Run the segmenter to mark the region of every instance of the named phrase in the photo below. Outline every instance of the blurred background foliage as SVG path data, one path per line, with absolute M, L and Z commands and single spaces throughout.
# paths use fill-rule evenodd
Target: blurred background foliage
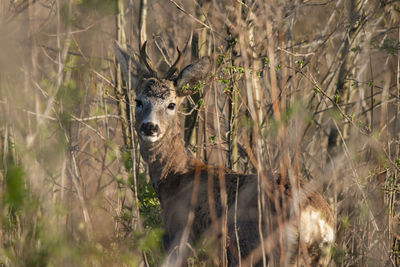
M 182 111 L 182 123 L 186 145 L 199 158 L 211 164 L 218 164 L 246 173 L 278 170 L 301 175 L 311 182 L 315 190 L 322 192 L 334 211 L 337 234 L 332 265 L 347 266 L 396 266 L 400 264 L 399 192 L 400 148 L 399 138 L 400 60 L 400 5 L 398 1 L 378 0 L 298 0 L 294 1 L 218 0 L 1 0 L 0 8 L 0 266 L 161 266 L 164 257 L 161 246 L 162 235 L 159 203 L 148 177 L 147 168 L 140 156 L 137 139 L 132 127 L 133 94 L 122 81 L 111 46 L 114 40 L 136 52 L 145 39 L 149 41 L 148 54 L 160 72 L 165 71 L 177 55 L 175 47 L 182 47 L 188 35 L 194 34 L 184 61 L 188 64 L 201 56 L 210 55 L 215 64 L 209 79 L 189 100 Z M 189 261 L 187 265 L 200 265 L 205 250 Z

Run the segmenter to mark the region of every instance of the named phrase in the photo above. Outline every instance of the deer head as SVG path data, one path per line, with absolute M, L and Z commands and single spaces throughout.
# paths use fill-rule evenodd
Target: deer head
M 117 59 L 120 63 L 124 81 L 134 89 L 136 94 L 135 121 L 135 129 L 143 143 L 155 143 L 160 141 L 168 133 L 179 131 L 178 126 L 177 110 L 186 96 L 196 92 L 195 88 L 198 82 L 204 79 L 209 72 L 211 67 L 211 62 L 209 57 L 204 57 L 189 65 L 179 72 L 183 59 L 183 54 L 177 47 L 178 57 L 175 62 L 169 69 L 164 77 L 159 78 L 150 61 L 146 53 L 146 41 L 143 45 L 139 55 L 131 54 L 122 48 L 115 41 L 114 46 Z M 182 52 L 185 52 L 188 41 L 185 47 Z

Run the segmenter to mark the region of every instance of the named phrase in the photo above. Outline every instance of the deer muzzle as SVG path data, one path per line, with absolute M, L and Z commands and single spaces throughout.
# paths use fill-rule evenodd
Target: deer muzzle
M 140 128 L 140 135 L 143 140 L 151 142 L 154 142 L 158 140 L 160 133 L 160 129 L 159 125 L 152 122 L 151 122 L 142 123 L 142 124 Z

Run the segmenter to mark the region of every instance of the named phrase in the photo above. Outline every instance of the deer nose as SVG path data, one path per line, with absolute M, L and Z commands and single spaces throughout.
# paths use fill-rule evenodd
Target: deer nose
M 155 136 L 159 134 L 160 133 L 160 129 L 158 125 L 151 122 L 147 122 L 142 124 L 140 130 L 142 132 L 147 136 Z

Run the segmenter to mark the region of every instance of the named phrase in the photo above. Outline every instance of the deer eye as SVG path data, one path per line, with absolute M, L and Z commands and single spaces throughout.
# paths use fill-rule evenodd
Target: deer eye
M 136 105 L 137 108 L 141 108 L 142 106 L 143 105 L 141 100 L 135 99 Z
M 175 103 L 171 103 L 168 105 L 168 109 L 170 110 L 174 110 L 176 105 Z

